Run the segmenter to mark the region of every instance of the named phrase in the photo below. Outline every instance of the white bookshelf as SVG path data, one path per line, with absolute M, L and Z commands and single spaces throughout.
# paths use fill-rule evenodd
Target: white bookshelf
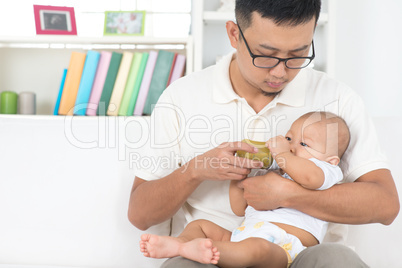
M 37 114 L 46 115 L 52 115 L 59 90 L 63 69 L 68 67 L 71 54 L 74 51 L 84 52 L 91 49 L 95 50 L 120 51 L 128 50 L 137 51 L 145 51 L 163 49 L 185 54 L 187 59 L 186 68 L 186 73 L 191 73 L 193 70 L 193 40 L 191 36 L 187 38 L 166 38 L 105 36 L 101 37 L 61 36 L 43 35 L 44 36 L 20 37 L 0 37 L 0 91 L 14 91 L 18 93 L 25 91 L 31 91 L 36 93 L 37 107 Z

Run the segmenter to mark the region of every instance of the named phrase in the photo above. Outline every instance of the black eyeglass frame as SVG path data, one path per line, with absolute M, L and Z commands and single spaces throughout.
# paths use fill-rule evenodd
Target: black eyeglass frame
M 289 69 L 302 69 L 306 67 L 312 62 L 315 57 L 314 39 L 313 41 L 312 39 L 312 56 L 306 57 L 302 57 L 282 58 L 272 56 L 268 56 L 256 55 L 252 53 L 248 44 L 241 29 L 239 25 L 237 25 L 239 29 L 239 31 L 243 39 L 247 49 L 252 59 L 253 65 L 258 68 L 263 68 L 268 69 L 273 68 L 280 64 L 280 62 L 284 62 L 285 66 Z M 257 66 L 254 62 L 256 58 L 267 58 L 274 59 L 278 60 L 277 64 L 274 65 L 269 67 L 265 67 Z M 308 64 L 306 66 L 300 67 L 289 67 L 287 64 L 288 60 L 292 60 L 294 59 L 301 59 L 310 60 Z

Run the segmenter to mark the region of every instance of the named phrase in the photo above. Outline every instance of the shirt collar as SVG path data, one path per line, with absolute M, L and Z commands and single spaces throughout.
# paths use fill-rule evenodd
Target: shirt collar
M 213 83 L 213 100 L 217 103 L 228 103 L 234 100 L 242 98 L 234 92 L 229 75 L 229 67 L 233 57 L 234 52 L 223 57 L 216 65 L 216 70 L 214 74 L 214 78 L 215 83 Z
M 232 60 L 234 52 L 223 57 L 216 65 L 215 79 L 215 83 L 213 83 L 213 100 L 217 103 L 228 103 L 235 100 L 241 99 L 241 97 L 235 93 L 232 86 L 229 75 L 229 66 Z M 304 105 L 305 99 L 306 90 L 307 82 L 307 77 L 306 69 L 301 69 L 299 73 L 273 101 L 273 102 L 291 106 L 299 107 Z

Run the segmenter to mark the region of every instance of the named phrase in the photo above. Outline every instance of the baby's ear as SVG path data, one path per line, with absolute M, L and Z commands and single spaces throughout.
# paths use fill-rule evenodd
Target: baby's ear
M 327 162 L 333 165 L 338 165 L 340 161 L 340 158 L 337 156 L 331 156 L 327 158 L 326 161 Z

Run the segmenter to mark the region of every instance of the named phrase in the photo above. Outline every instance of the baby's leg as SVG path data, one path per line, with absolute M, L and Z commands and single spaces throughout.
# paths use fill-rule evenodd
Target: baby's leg
M 185 229 L 179 237 L 159 236 L 148 234 L 144 234 L 141 236 L 140 247 L 141 252 L 147 257 L 158 258 L 169 258 L 177 256 L 181 256 L 193 260 L 203 263 L 211 263 L 216 264 L 219 258 L 219 253 L 212 243 L 212 240 L 219 240 L 228 241 L 232 233 L 209 221 L 203 220 L 197 220 L 188 224 Z
M 185 228 L 178 238 L 182 239 L 184 241 L 188 241 L 192 240 L 196 238 L 208 238 L 214 241 L 230 241 L 231 236 L 231 232 L 212 222 L 207 220 L 196 220 L 189 223 Z
M 144 256 L 154 258 L 169 258 L 179 256 L 178 250 L 180 246 L 183 242 L 178 239 L 178 238 L 166 236 L 161 236 L 150 234 L 142 234 L 140 242 L 140 250 Z
M 239 242 L 217 241 L 213 243 L 218 249 L 220 253 L 220 257 L 218 262 L 218 266 L 223 267 L 238 267 L 271 268 L 286 268 L 288 263 L 288 258 L 284 249 L 277 245 L 261 238 L 248 238 Z
M 216 247 L 213 247 L 212 240 L 205 238 L 198 238 L 185 242 L 178 238 L 166 236 L 161 236 L 149 234 L 142 234 L 140 244 L 140 249 L 144 256 L 148 257 L 157 258 L 169 258 L 173 257 L 180 256 L 202 263 L 207 264 L 211 263 L 216 265 L 220 257 Z

